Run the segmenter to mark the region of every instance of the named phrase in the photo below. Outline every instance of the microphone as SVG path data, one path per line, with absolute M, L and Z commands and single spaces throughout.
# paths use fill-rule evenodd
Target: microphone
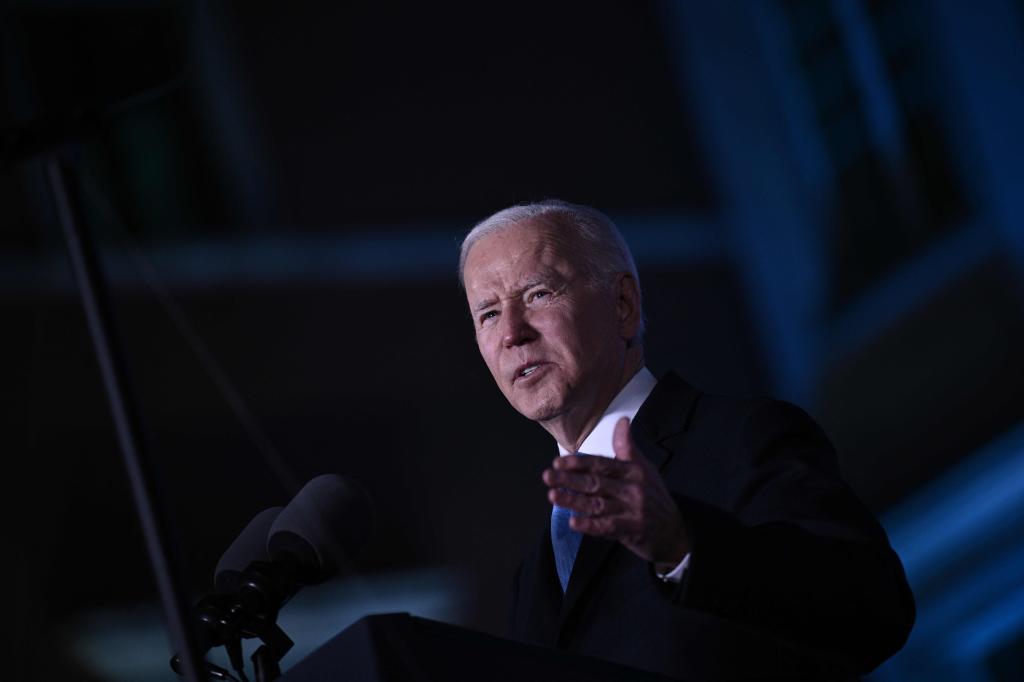
M 334 474 L 324 474 L 309 481 L 285 508 L 272 507 L 257 514 L 222 555 L 215 571 L 214 582 L 216 591 L 203 598 L 196 607 L 197 628 L 202 652 L 224 645 L 235 670 L 242 671 L 241 638 L 258 637 L 264 643 L 253 656 L 254 665 L 268 673 L 279 672 L 277 663 L 294 644 L 276 623 L 278 611 L 304 586 L 321 583 L 351 565 L 352 558 L 366 541 L 374 524 L 373 504 L 366 490 L 353 480 Z M 170 663 L 179 672 L 179 661 L 176 655 Z M 207 670 L 216 675 L 219 669 L 207 663 Z
M 271 525 L 284 508 L 279 506 L 265 509 L 253 517 L 224 553 L 218 562 L 214 576 L 215 592 L 204 596 L 193 609 L 194 626 L 198 654 L 203 655 L 213 647 L 224 646 L 235 671 L 245 668 L 242 656 L 241 639 L 248 630 L 244 626 L 247 619 L 237 604 L 237 595 L 242 583 L 241 577 L 245 568 L 255 561 L 269 560 L 266 548 L 266 539 Z M 205 665 L 208 674 L 217 679 L 230 679 L 226 672 L 207 661 Z M 174 655 L 171 660 L 171 667 L 175 672 L 182 674 L 180 655 Z
M 214 572 L 214 592 L 204 597 L 196 606 L 196 624 L 201 651 L 205 652 L 216 646 L 224 645 L 234 671 L 243 671 L 242 638 L 258 637 L 263 643 L 253 655 L 253 664 L 268 680 L 281 673 L 278 662 L 294 644 L 277 623 L 279 611 L 302 587 L 324 582 L 351 564 L 351 559 L 367 540 L 374 525 L 374 506 L 366 489 L 351 479 L 335 474 L 323 474 L 306 483 L 287 507 L 271 507 L 258 513 L 223 553 Z M 221 680 L 226 672 L 207 662 L 207 672 Z M 171 660 L 171 667 L 180 674 L 180 659 L 176 654 Z
M 354 481 L 335 474 L 324 474 L 309 481 L 273 521 L 269 529 L 266 546 L 270 561 L 253 561 L 239 577 L 238 596 L 243 608 L 249 613 L 264 619 L 275 619 L 278 611 L 301 587 L 324 582 L 352 564 L 351 560 L 367 539 L 374 524 L 374 512 L 371 499 L 363 487 Z
M 266 547 L 273 562 L 294 562 L 297 579 L 306 586 L 323 582 L 350 565 L 352 558 L 365 543 L 374 525 L 374 511 L 371 498 L 363 487 L 351 479 L 334 474 L 323 474 L 308 482 L 271 525 Z
M 214 576 L 214 586 L 216 591 L 221 593 L 236 594 L 241 586 L 241 575 L 252 561 L 269 561 L 270 557 L 267 551 L 267 539 L 272 525 L 285 507 L 278 506 L 266 509 L 258 513 L 249 523 L 223 554 L 217 564 Z

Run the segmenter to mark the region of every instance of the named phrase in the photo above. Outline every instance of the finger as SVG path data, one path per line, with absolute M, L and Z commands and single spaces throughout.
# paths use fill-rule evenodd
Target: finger
M 623 417 L 616 423 L 613 434 L 613 448 L 617 461 L 628 462 L 637 459 L 638 454 L 634 443 L 629 431 L 630 427 L 630 421 L 628 417 Z
M 622 514 L 624 508 L 621 502 L 612 498 L 595 495 L 585 495 L 575 494 L 565 490 L 553 489 L 548 492 L 548 498 L 551 503 L 591 517 Z
M 604 516 L 574 516 L 570 518 L 569 524 L 572 529 L 578 532 L 586 534 L 611 539 L 618 539 L 625 535 L 618 517 L 609 515 Z
M 614 459 L 608 457 L 568 455 L 556 458 L 552 464 L 552 468 L 559 471 L 589 472 L 600 476 L 625 480 L 637 480 L 638 471 L 635 464 Z
M 588 472 L 556 471 L 552 469 L 546 469 L 542 477 L 545 484 L 552 488 L 563 488 L 575 493 L 590 494 L 597 494 L 612 497 L 622 497 L 625 493 L 626 483 L 618 479 L 602 476 Z

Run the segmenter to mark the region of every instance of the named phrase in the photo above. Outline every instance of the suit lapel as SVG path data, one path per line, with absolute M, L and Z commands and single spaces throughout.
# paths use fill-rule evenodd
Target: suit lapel
M 550 532 L 550 524 L 546 524 L 540 542 L 523 564 L 523 574 L 519 595 L 524 598 L 523 603 L 518 606 L 515 626 L 516 634 L 536 643 L 551 645 L 555 642 L 563 596 L 556 572 Z
M 661 471 L 674 454 L 661 444 L 664 440 L 686 429 L 698 393 L 674 373 L 670 372 L 663 376 L 637 414 L 631 425 L 631 434 L 639 449 Z M 616 542 L 584 535 L 574 565 L 566 593 L 561 600 L 556 637 L 560 636 L 564 625 L 612 551 L 627 551 Z M 548 555 L 550 559 L 548 571 L 554 575 L 553 553 L 549 550 Z M 550 548 L 550 530 L 547 536 L 547 543 Z
M 660 470 L 664 467 L 672 453 L 661 444 L 668 439 L 687 429 L 699 393 L 673 372 L 668 372 L 659 381 L 652 393 L 644 403 L 633 421 L 631 432 L 640 449 L 651 459 Z
M 617 546 L 616 542 L 590 536 L 583 536 L 574 564 L 566 592 L 562 600 L 558 620 L 557 633 L 561 633 L 563 626 L 586 589 L 591 583 L 608 556 Z

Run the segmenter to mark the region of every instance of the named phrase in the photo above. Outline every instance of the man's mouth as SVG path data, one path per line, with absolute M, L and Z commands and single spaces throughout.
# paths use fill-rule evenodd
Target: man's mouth
M 524 379 L 530 376 L 536 372 L 546 363 L 540 362 L 536 362 L 534 363 L 521 365 L 516 371 L 513 377 L 513 383 L 522 379 Z

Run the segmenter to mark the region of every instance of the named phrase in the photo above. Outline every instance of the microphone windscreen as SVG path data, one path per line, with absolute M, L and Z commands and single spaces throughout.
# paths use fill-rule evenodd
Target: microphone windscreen
M 372 501 L 364 488 L 353 480 L 334 474 L 324 474 L 313 479 L 302 488 L 271 525 L 267 547 L 272 560 L 282 560 L 285 554 L 298 563 L 302 583 L 313 584 L 328 579 L 348 563 L 366 541 L 372 529 L 374 516 Z
M 241 575 L 252 561 L 270 561 L 267 549 L 267 541 L 272 524 L 284 508 L 279 506 L 266 509 L 260 512 L 251 520 L 223 554 L 216 567 L 214 579 L 215 590 L 224 593 L 234 593 L 239 589 Z

